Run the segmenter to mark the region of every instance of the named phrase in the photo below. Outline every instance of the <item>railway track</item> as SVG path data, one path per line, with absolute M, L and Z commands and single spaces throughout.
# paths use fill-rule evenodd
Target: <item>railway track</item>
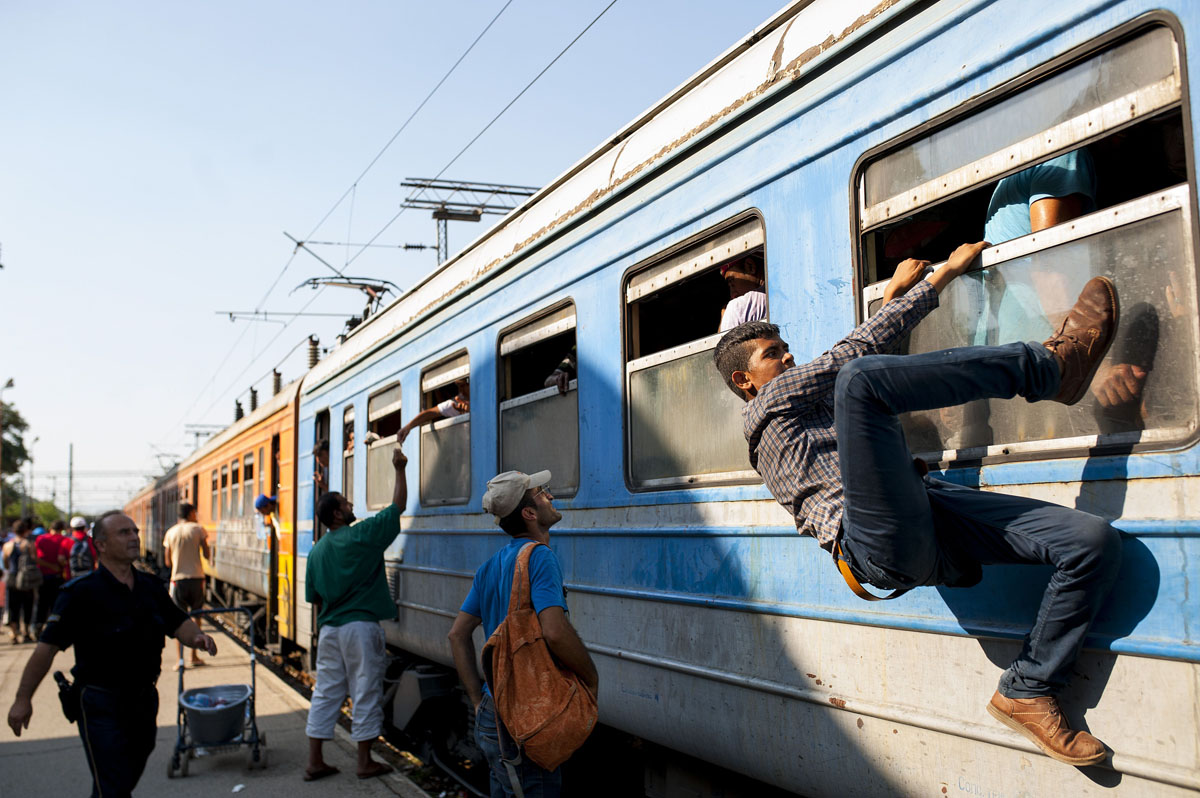
M 377 741 L 373 749 L 376 754 L 410 779 L 434 798 L 487 798 L 486 788 L 481 791 L 472 781 L 473 773 L 455 768 L 436 755 L 422 757 L 412 751 L 420 746 L 402 733 L 393 731 Z M 305 698 L 310 700 L 314 683 L 313 676 L 290 660 L 255 643 L 254 648 L 259 666 L 265 667 Z M 248 652 L 253 642 L 246 630 L 228 618 L 214 616 L 204 619 L 218 628 L 230 639 Z M 344 706 L 339 722 L 345 729 L 350 730 L 350 714 Z

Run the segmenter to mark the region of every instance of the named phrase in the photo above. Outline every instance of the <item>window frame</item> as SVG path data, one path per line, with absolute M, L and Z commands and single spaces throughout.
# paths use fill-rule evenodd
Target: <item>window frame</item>
M 214 468 L 212 471 L 212 488 L 210 500 L 210 517 L 213 522 L 217 521 L 220 517 L 219 508 L 220 510 L 219 497 L 219 469 Z
M 254 502 L 261 491 L 255 493 L 253 489 L 256 474 L 254 456 L 252 451 L 243 455 L 242 460 L 242 488 L 243 492 L 242 501 L 242 514 L 246 517 L 252 517 L 254 512 Z M 246 477 L 246 469 L 248 465 L 251 469 L 249 482 Z
M 241 486 L 241 469 L 239 457 L 234 457 L 230 466 L 230 513 L 231 517 L 241 517 L 243 513 Z
M 354 476 L 355 458 L 359 437 L 357 430 L 355 407 L 352 402 L 343 407 L 343 416 L 341 424 L 340 455 L 342 466 L 341 492 L 349 501 L 354 502 Z M 354 437 L 354 443 L 347 452 L 346 429 L 348 425 Z
M 421 505 L 427 507 L 439 507 L 469 504 L 473 492 L 471 462 L 472 443 L 469 429 L 467 433 L 467 477 L 466 494 L 445 499 L 426 499 L 423 472 L 425 449 L 424 441 L 427 430 L 434 431 L 444 429 L 461 424 L 469 424 L 472 416 L 472 410 L 457 417 L 438 419 L 417 428 L 418 442 L 418 497 Z M 418 385 L 420 410 L 432 409 L 425 407 L 426 395 L 439 388 L 452 383 L 464 376 L 471 381 L 471 359 L 468 347 L 462 347 L 422 367 Z M 432 378 L 431 374 L 454 364 L 461 359 L 466 366 L 455 366 Z M 474 386 L 472 386 L 472 406 L 474 403 Z
M 370 433 L 372 423 L 378 418 L 395 413 L 402 413 L 403 404 L 401 380 L 394 380 L 368 394 L 366 432 L 364 438 Z M 394 446 L 398 438 L 398 433 L 380 439 L 364 445 L 364 501 L 368 509 L 375 510 L 386 508 L 391 502 L 391 495 L 386 496 L 382 503 L 372 503 L 370 495 L 372 453 L 380 447 Z M 398 393 L 395 401 L 377 408 L 372 408 L 372 402 L 378 397 L 394 389 Z
M 646 273 L 706 243 L 718 240 L 725 234 L 753 220 L 757 221 L 763 239 L 748 249 L 762 248 L 768 311 L 766 321 L 770 321 L 771 264 L 766 256 L 768 239 L 765 215 L 759 207 L 748 207 L 640 261 L 627 269 L 621 278 L 617 300 L 621 334 L 623 478 L 630 493 L 640 493 L 716 486 L 761 484 L 761 476 L 752 469 L 697 475 L 681 475 L 635 482 L 633 470 L 633 433 L 630 384 L 632 373 L 714 348 L 723 333 L 717 332 L 708 336 L 635 358 L 630 358 L 632 326 L 629 317 L 629 305 L 651 296 L 676 282 L 697 275 L 714 266 L 707 265 L 702 268 L 685 268 L 684 273 L 630 299 L 630 283 L 640 274 Z M 702 254 L 713 249 L 700 249 Z
M 499 390 L 505 379 L 505 359 L 515 353 L 548 339 L 570 331 L 575 333 L 576 358 L 578 363 L 578 306 L 572 296 L 567 296 L 502 328 L 497 336 L 497 397 L 505 391 Z M 504 469 L 503 413 L 507 410 L 557 395 L 559 389 L 554 385 L 497 402 L 496 417 L 497 428 L 496 467 L 498 471 Z M 575 424 L 577 444 L 575 454 L 577 481 L 582 482 L 580 452 L 578 403 L 579 399 L 578 372 L 576 377 L 568 382 L 568 393 L 576 392 L 576 407 Z M 538 323 L 567 309 L 571 310 L 570 316 L 536 328 Z M 561 489 L 555 493 L 555 497 L 568 498 L 576 496 L 581 486 L 576 484 L 572 489 Z M 513 335 L 532 327 L 525 335 L 512 339 Z
M 1115 133 L 1178 110 L 1182 121 L 1187 182 L 1101 209 L 1065 223 L 985 249 L 972 272 L 1168 213 L 1180 211 L 1192 263 L 1193 278 L 1200 287 L 1200 217 L 1196 212 L 1197 188 L 1190 109 L 1187 51 L 1182 27 L 1172 13 L 1154 10 L 1118 26 L 955 107 L 864 152 L 854 164 L 849 180 L 850 220 L 857 320 L 867 320 L 871 303 L 881 298 L 889 279 L 867 283 L 868 264 L 865 241 L 869 233 L 887 224 L 887 220 L 865 223 L 865 172 L 871 164 L 1020 94 L 1040 82 L 1160 27 L 1169 30 L 1175 46 L 1180 97 L 1108 126 L 1084 138 L 1035 155 L 1003 171 L 898 212 L 896 216 L 926 211 L 1065 153 L 1075 151 Z M 1200 440 L 1200 428 L 1182 440 L 1165 434 L 1176 430 L 1170 429 L 1106 433 L 997 444 L 918 455 L 938 455 L 937 463 L 946 468 L 974 467 L 1005 462 L 1056 459 L 1112 449 L 1123 451 L 1163 451 L 1187 448 Z M 1020 151 L 1020 141 L 1000 153 Z

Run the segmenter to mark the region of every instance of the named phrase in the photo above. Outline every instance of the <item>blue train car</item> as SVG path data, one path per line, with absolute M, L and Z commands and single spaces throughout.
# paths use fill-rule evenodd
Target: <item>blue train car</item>
M 329 485 L 351 495 L 360 516 L 383 507 L 390 498 L 390 453 L 400 422 L 469 386 L 470 413 L 425 426 L 408 438 L 410 492 L 400 535 L 387 557 L 398 617 L 385 626 L 391 647 L 452 668 L 445 636 L 477 566 L 505 541 L 480 504 L 486 480 L 500 470 L 550 468 L 562 521 L 551 534 L 569 588 L 571 616 L 600 668 L 601 723 L 805 795 L 1183 795 L 1200 790 L 1200 604 L 1193 595 L 1200 553 L 1194 113 L 1186 45 L 1200 33 L 1200 7 L 1180 0 L 883 2 L 817 0 L 789 5 L 351 335 L 303 380 L 298 421 L 297 596 L 302 600 L 305 559 L 315 537 L 312 445 L 330 440 Z M 1060 317 L 1088 276 L 1110 274 L 1121 290 L 1125 321 L 1092 396 L 1072 408 L 994 402 L 906 419 L 911 446 L 951 481 L 1046 499 L 1108 517 L 1125 533 L 1122 573 L 1094 628 L 1063 705 L 1115 750 L 1109 765 L 1081 771 L 1052 761 L 986 715 L 984 704 L 1031 623 L 1048 574 L 1029 568 L 988 567 L 981 585 L 963 590 L 920 588 L 893 602 L 866 604 L 849 592 L 827 554 L 797 531 L 748 465 L 739 405 L 710 365 L 722 308 L 730 299 L 720 269 L 750 260 L 763 264 L 768 311 L 801 361 L 818 355 L 877 307 L 887 277 L 904 256 L 942 260 L 958 242 L 981 239 L 999 181 L 1064 161 L 1087 162 L 1074 207 L 990 248 L 905 344 L 909 351 L 1037 336 L 1039 319 Z M 545 379 L 572 352 L 578 371 L 563 393 Z M 312 608 L 298 602 L 299 640 L 312 637 Z M 1104 395 L 1103 385 L 1125 378 L 1124 395 Z

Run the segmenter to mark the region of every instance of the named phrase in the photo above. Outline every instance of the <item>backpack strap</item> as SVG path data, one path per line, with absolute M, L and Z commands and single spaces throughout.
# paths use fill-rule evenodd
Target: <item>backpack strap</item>
M 527 607 L 532 609 L 531 592 L 531 581 L 529 575 L 529 563 L 532 551 L 536 546 L 545 545 L 535 541 L 530 541 L 521 548 L 514 567 L 508 614 L 512 614 L 519 610 Z

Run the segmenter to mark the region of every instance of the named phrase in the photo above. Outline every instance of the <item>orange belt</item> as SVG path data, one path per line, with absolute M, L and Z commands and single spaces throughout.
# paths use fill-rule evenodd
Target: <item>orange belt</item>
M 885 596 L 879 596 L 871 593 L 862 586 L 852 573 L 840 547 L 840 542 L 835 542 L 835 559 L 840 573 L 849 587 L 859 598 L 869 601 L 878 601 L 894 599 L 906 593 L 909 589 L 897 589 Z

